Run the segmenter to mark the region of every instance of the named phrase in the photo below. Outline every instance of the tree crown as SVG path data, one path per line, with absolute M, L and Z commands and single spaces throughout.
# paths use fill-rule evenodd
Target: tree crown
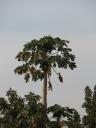
M 55 71 L 55 69 L 56 67 L 68 69 L 66 68 L 68 67 L 73 70 L 75 67 L 76 69 L 75 57 L 71 52 L 72 52 L 71 48 L 68 47 L 68 45 L 69 41 L 60 39 L 59 37 L 54 38 L 50 36 L 44 36 L 44 37 L 38 40 L 35 39 L 30 42 L 29 42 L 25 44 L 22 52 L 19 52 L 17 56 L 16 57 L 17 60 L 23 62 L 23 65 L 19 66 L 15 69 L 15 73 L 21 74 L 25 74 L 25 79 L 27 83 L 30 77 L 32 77 L 32 80 L 37 81 L 39 78 L 40 80 L 44 79 L 45 72 L 49 73 L 48 74 L 48 76 L 51 76 L 51 69 L 53 69 L 57 74 L 60 81 L 63 82 L 63 79 L 61 75 Z

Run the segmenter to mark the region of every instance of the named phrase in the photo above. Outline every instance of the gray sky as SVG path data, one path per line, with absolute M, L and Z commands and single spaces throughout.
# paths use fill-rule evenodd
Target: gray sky
M 53 92 L 49 92 L 48 97 L 48 102 L 50 106 L 56 103 L 66 106 L 70 106 L 76 108 L 79 112 L 83 114 L 81 107 L 84 97 L 84 88 L 88 85 L 93 88 L 96 83 L 96 1 L 94 0 L 26 0 L 0 0 L 0 96 L 5 95 L 5 93 L 10 87 L 17 90 L 20 95 L 24 95 L 30 91 L 34 91 L 36 93 L 41 95 L 42 91 L 42 83 L 38 82 L 35 85 L 32 81 L 26 85 L 24 79 L 23 81 L 23 76 L 19 76 L 14 74 L 14 69 L 19 63 L 15 59 L 16 54 L 22 49 L 25 42 L 29 41 L 35 38 L 39 39 L 45 35 L 50 35 L 54 37 L 58 36 L 62 38 L 70 41 L 70 47 L 72 48 L 73 52 L 76 56 L 76 60 L 78 68 L 73 71 L 67 70 L 62 70 L 62 74 L 64 77 L 64 83 L 60 85 L 60 84 L 57 80 L 57 76 L 53 76 L 52 79 L 54 87 L 53 88 Z

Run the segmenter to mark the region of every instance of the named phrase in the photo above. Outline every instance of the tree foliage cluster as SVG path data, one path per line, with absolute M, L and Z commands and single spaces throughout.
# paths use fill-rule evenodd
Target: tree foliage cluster
M 44 128 L 44 120 L 45 122 L 44 113 L 44 106 L 40 101 L 40 96 L 35 94 L 31 92 L 27 95 L 24 96 L 24 98 L 21 98 L 21 97 L 17 95 L 17 92 L 11 89 L 9 90 L 8 90 L 6 94 L 7 98 L 0 98 L 0 123 L 3 128 Z M 65 125 L 69 127 L 67 128 L 81 128 L 80 119 L 80 117 L 78 113 L 75 109 L 71 109 L 67 107 L 63 107 L 57 104 L 54 105 L 49 107 L 48 106 L 47 113 L 47 127 L 50 128 L 61 128 L 61 126 Z
M 31 41 L 26 43 L 23 48 L 22 52 L 19 52 L 17 56 L 16 57 L 17 60 L 23 62 L 23 65 L 19 66 L 15 69 L 15 73 L 18 73 L 20 75 L 24 74 L 26 82 L 28 82 L 30 78 L 34 81 L 41 80 L 45 79 L 44 78 L 45 73 L 46 71 L 49 78 L 49 82 L 50 81 L 50 77 L 52 72 L 51 73 L 52 68 L 58 76 L 60 82 L 63 82 L 63 78 L 60 73 L 60 72 L 58 73 L 54 70 L 56 70 L 56 67 L 63 68 L 67 69 L 68 67 L 73 70 L 75 67 L 76 69 L 76 63 L 74 62 L 75 60 L 75 55 L 72 54 L 72 49 L 68 47 L 68 45 L 69 41 L 60 39 L 59 37 L 54 38 L 50 36 L 43 36 L 45 37 L 41 38 L 38 40 L 35 39 Z
M 39 95 L 35 95 L 35 94 L 31 92 L 27 95 L 24 96 L 24 98 L 20 97 L 15 90 L 9 89 L 6 94 L 7 97 L 6 98 L 0 97 L 0 127 L 3 128 L 45 128 L 44 125 L 45 125 L 44 120 L 45 122 L 44 111 L 44 106 L 40 101 L 41 97 Z M 63 107 L 57 104 L 54 105 L 47 108 L 47 127 L 50 128 L 62 128 L 62 126 L 65 126 L 69 128 L 96 128 L 96 86 L 94 86 L 94 90 L 92 91 L 88 85 L 85 89 L 85 100 L 82 106 L 85 110 L 85 112 L 86 114 L 81 118 L 79 113 L 74 109 L 67 107 Z
M 95 84 L 93 92 L 88 85 L 85 89 L 85 101 L 82 106 L 84 109 L 85 107 L 86 115 L 84 115 L 83 120 L 83 125 L 87 127 L 85 128 L 96 128 L 96 86 Z
M 35 94 L 31 92 L 23 98 L 19 97 L 16 92 L 17 91 L 15 91 L 11 89 L 8 91 L 7 92 L 7 99 L 3 98 L 0 98 L 0 119 L 2 123 L 4 126 L 4 128 L 32 128 L 32 127 L 34 128 L 37 123 L 40 127 L 43 124 L 44 120 L 43 113 L 44 115 L 44 108 L 43 108 L 44 106 L 39 102 L 40 100 L 40 96 L 36 95 Z

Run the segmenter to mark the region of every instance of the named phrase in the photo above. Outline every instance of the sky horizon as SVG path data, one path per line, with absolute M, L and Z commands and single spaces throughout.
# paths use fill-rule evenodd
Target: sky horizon
M 73 1 L 67 0 L 43 0 L 39 1 L 35 0 L 18 0 L 20 1 L 12 0 L 0 0 L 0 88 L 0 96 L 4 96 L 7 90 L 10 88 L 17 90 L 18 94 L 22 96 L 30 91 L 32 91 L 42 96 L 42 83 L 40 82 L 32 83 L 34 82 L 25 83 L 23 76 L 15 75 L 14 70 L 19 64 L 15 58 L 18 52 L 22 50 L 25 43 L 34 39 L 38 39 L 46 35 L 50 35 L 53 37 L 59 37 L 66 40 L 70 41 L 69 47 L 72 48 L 73 53 L 76 57 L 77 68 L 72 71 L 70 69 L 61 71 L 61 72 L 64 77 L 64 83 L 62 84 L 58 82 L 56 76 L 52 76 L 52 82 L 54 86 L 52 92 L 48 92 L 48 105 L 52 105 L 56 103 L 64 106 L 68 106 L 76 108 L 82 115 L 83 111 L 81 107 L 84 101 L 84 89 L 88 84 L 92 90 L 96 82 L 96 56 L 95 58 L 96 52 L 96 0 L 71 0 Z

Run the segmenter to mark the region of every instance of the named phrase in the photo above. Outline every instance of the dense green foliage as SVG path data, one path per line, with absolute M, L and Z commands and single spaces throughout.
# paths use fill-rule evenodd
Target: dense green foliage
M 49 80 L 49 88 L 52 88 L 50 80 L 51 73 L 51 69 L 53 69 L 57 74 L 60 81 L 61 82 L 63 82 L 63 78 L 60 73 L 59 71 L 58 74 L 55 70 L 58 65 L 59 68 L 63 68 L 67 69 L 67 67 L 68 67 L 73 70 L 75 67 L 76 69 L 76 65 L 74 61 L 75 60 L 75 56 L 70 52 L 72 52 L 71 48 L 68 48 L 68 43 L 70 42 L 66 40 L 62 40 L 58 37 L 56 38 L 52 38 L 51 36 L 44 36 L 44 37 L 38 40 L 35 39 L 30 42 L 29 42 L 25 44 L 22 52 L 19 52 L 16 58 L 18 61 L 22 61 L 23 63 L 23 65 L 19 66 L 15 69 L 15 72 L 19 74 L 19 75 L 24 74 L 25 74 L 25 78 L 26 82 L 28 82 L 30 78 L 34 81 L 37 81 L 39 78 L 40 80 L 44 79 L 45 72 L 47 72 Z
M 44 120 L 45 120 L 43 116 L 44 114 L 44 107 L 40 102 L 40 96 L 36 95 L 31 92 L 23 98 L 19 97 L 16 92 L 17 91 L 15 91 L 11 89 L 8 91 L 7 92 L 7 99 L 3 98 L 0 98 L 0 118 L 3 125 L 4 123 L 4 128 L 32 128 L 36 126 L 36 127 L 41 128 L 41 127 L 43 128 Z
M 0 97 L 0 128 L 2 124 L 3 128 L 46 128 L 44 127 L 45 123 L 44 110 L 44 106 L 40 101 L 40 96 L 35 94 L 31 92 L 27 95 L 24 96 L 24 98 L 21 98 L 21 97 L 17 95 L 16 91 L 9 89 L 6 94 L 7 98 Z M 85 89 L 85 100 L 82 106 L 84 108 L 85 108 L 86 113 L 83 117 L 81 122 L 80 116 L 76 110 L 75 109 L 71 109 L 68 107 L 63 107 L 57 104 L 56 104 L 52 106 L 48 107 L 47 112 L 47 123 L 46 123 L 48 128 L 61 128 L 62 126 L 66 126 L 69 128 L 95 128 L 96 126 L 96 86 L 95 86 L 93 91 L 91 90 L 89 86 L 88 85 Z
M 94 91 L 91 90 L 89 86 L 88 85 L 85 89 L 85 102 L 84 102 L 82 107 L 85 108 L 86 112 L 86 114 L 83 118 L 83 125 L 88 128 L 96 128 L 96 86 L 94 87 Z
M 24 98 L 21 98 L 21 97 L 17 95 L 17 92 L 11 89 L 9 89 L 6 94 L 7 98 L 0 97 L 0 127 L 3 126 L 3 128 L 45 128 L 45 125 L 44 106 L 40 101 L 40 96 L 35 94 L 31 92 L 27 95 L 24 96 Z M 61 128 L 62 126 L 66 126 L 69 128 L 95 128 L 96 126 L 96 86 L 94 87 L 94 91 L 91 90 L 89 86 L 88 85 L 85 89 L 85 100 L 82 107 L 85 108 L 86 113 L 83 117 L 81 122 L 80 116 L 78 112 L 74 109 L 72 109 L 68 107 L 63 107 L 57 104 L 56 104 L 52 106 L 48 107 L 47 112 L 47 120 L 46 124 L 48 128 Z
M 19 97 L 15 91 L 11 89 L 8 91 L 7 92 L 7 98 L 0 98 L 0 124 L 3 124 L 4 126 L 4 128 L 45 128 L 44 125 L 45 118 L 44 117 L 44 107 L 42 103 L 40 101 L 40 96 L 36 95 L 35 94 L 31 92 L 27 95 L 24 96 L 24 98 Z M 62 106 L 55 104 L 57 105 L 51 106 L 47 109 L 47 127 L 50 128 L 60 128 L 65 125 L 69 127 L 67 128 L 81 128 L 80 125 L 81 127 L 80 121 L 80 117 L 78 113 L 75 109 L 71 109 L 67 107 L 60 107 Z
M 81 122 L 80 116 L 76 110 L 75 109 L 71 109 L 68 107 L 61 107 L 60 105 L 56 104 L 55 105 L 48 108 L 48 113 L 51 113 L 52 117 L 52 119 L 55 119 L 56 120 L 55 127 L 54 126 L 54 122 L 55 121 L 51 122 L 51 126 L 53 123 L 53 127 L 51 128 L 61 128 L 63 126 L 67 126 L 69 128 L 81 128 L 82 127 Z

